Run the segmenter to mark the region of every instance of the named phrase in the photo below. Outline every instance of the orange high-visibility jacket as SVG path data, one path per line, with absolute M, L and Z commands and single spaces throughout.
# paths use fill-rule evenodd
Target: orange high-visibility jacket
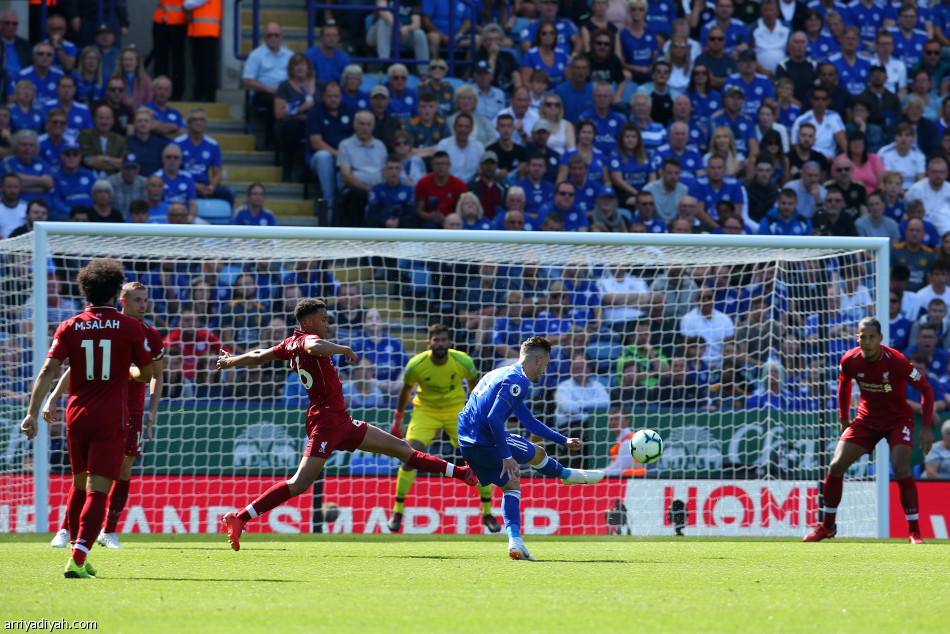
M 188 37 L 220 37 L 221 32 L 222 14 L 222 0 L 209 0 L 209 1 L 191 11 L 191 16 L 188 22 L 188 29 L 187 33 Z
M 183 6 L 185 0 L 159 0 L 153 15 L 153 22 L 161 24 L 172 25 L 181 25 L 186 24 L 186 17 L 185 10 Z

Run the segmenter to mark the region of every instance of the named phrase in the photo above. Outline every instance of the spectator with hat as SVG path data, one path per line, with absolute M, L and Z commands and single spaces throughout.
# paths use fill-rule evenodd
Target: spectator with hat
M 144 105 L 136 110 L 133 123 L 133 134 L 126 137 L 127 154 L 132 156 L 132 161 L 140 167 L 142 173 L 151 174 L 162 168 L 161 153 L 169 142 L 164 136 L 153 133 L 154 114 L 152 110 Z
M 606 228 L 609 232 L 626 233 L 629 231 L 626 220 L 619 210 L 616 192 L 612 186 L 604 186 L 599 192 L 597 198 L 596 205 L 590 214 L 590 222 L 592 226 L 596 225 L 600 225 Z
M 531 136 L 526 148 L 529 159 L 532 155 L 537 154 L 543 157 L 545 162 L 545 170 L 543 174 L 543 179 L 553 184 L 557 181 L 558 172 L 560 167 L 561 155 L 547 145 L 551 134 L 551 123 L 544 119 L 540 119 L 533 124 L 531 131 Z M 527 162 L 521 171 L 522 175 L 527 173 Z
M 755 135 L 755 120 L 743 112 L 743 107 L 745 96 L 743 88 L 736 84 L 724 87 L 723 94 L 723 108 L 713 113 L 710 117 L 709 128 L 713 130 L 718 127 L 723 126 L 728 127 L 734 135 L 736 151 L 748 157 L 757 155 L 759 151 L 758 142 Z
M 490 219 L 494 218 L 497 210 L 503 208 L 508 188 L 508 184 L 502 179 L 498 179 L 499 161 L 498 155 L 494 151 L 486 150 L 481 156 L 478 173 L 466 183 L 468 190 L 474 194 L 478 199 L 484 212 L 484 216 Z
M 113 26 L 106 22 L 97 25 L 94 34 L 94 45 L 99 51 L 101 59 L 101 70 L 103 77 L 111 77 L 118 61 L 121 50 L 116 40 L 116 35 Z M 88 45 L 90 40 L 81 37 L 77 40 L 77 45 L 81 47 Z
M 135 154 L 129 153 L 123 159 L 121 170 L 117 173 L 110 176 L 106 179 L 113 188 L 113 203 L 116 208 L 123 213 L 129 212 L 131 202 L 135 200 L 145 200 L 147 178 L 143 176 L 141 166 Z
M 93 185 L 97 180 L 95 174 L 81 165 L 82 159 L 79 145 L 74 141 L 67 140 L 62 146 L 60 167 L 53 172 L 53 178 L 55 186 L 50 211 L 50 219 L 62 221 L 68 220 L 71 209 L 75 206 L 91 207 L 93 203 L 92 192 Z
M 481 60 L 476 63 L 473 77 L 475 85 L 478 91 L 478 101 L 474 113 L 485 117 L 489 120 L 493 120 L 506 106 L 507 99 L 505 93 L 499 88 L 492 85 L 493 73 L 487 60 Z
M 390 92 L 386 86 L 376 85 L 370 92 L 370 109 L 374 119 L 373 136 L 382 142 L 389 152 L 393 146 L 392 142 L 394 133 L 403 127 L 401 122 L 389 112 Z
M 757 68 L 756 53 L 751 49 L 746 49 L 739 54 L 738 59 L 739 71 L 728 76 L 725 81 L 723 90 L 725 95 L 732 86 L 737 86 L 742 90 L 744 97 L 742 112 L 751 118 L 755 118 L 761 105 L 773 102 L 775 98 L 775 92 L 771 81 L 764 75 L 756 72 Z

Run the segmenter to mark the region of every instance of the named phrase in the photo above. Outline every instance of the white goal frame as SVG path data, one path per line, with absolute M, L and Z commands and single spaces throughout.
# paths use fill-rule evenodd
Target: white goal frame
M 670 247 L 720 247 L 760 249 L 764 252 L 774 249 L 836 249 L 873 251 L 876 257 L 875 286 L 875 313 L 882 316 L 888 315 L 889 279 L 889 241 L 885 238 L 858 238 L 656 234 L 575 233 L 385 229 L 316 228 L 302 227 L 246 227 L 203 225 L 114 224 L 41 222 L 34 225 L 33 240 L 33 262 L 46 262 L 50 252 L 48 241 L 51 236 L 77 236 L 236 239 L 350 240 L 396 242 L 524 244 Z M 47 426 L 40 424 L 33 446 L 34 464 L 34 529 L 49 526 L 49 439 Z M 34 376 L 40 371 L 48 350 L 46 266 L 33 266 L 34 314 L 33 354 Z M 889 538 L 889 482 L 890 462 L 886 442 L 882 440 L 877 447 L 875 460 L 876 472 L 877 538 Z M 885 342 L 889 342 L 889 321 L 883 317 L 881 325 Z

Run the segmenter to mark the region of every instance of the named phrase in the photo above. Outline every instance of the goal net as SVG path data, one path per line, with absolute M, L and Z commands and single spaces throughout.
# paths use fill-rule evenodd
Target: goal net
M 429 325 L 449 325 L 454 348 L 470 356 L 479 375 L 517 360 L 518 344 L 531 335 L 545 335 L 555 344 L 551 364 L 531 395 L 530 408 L 546 425 L 585 442 L 577 454 L 534 439 L 567 467 L 606 469 L 610 477 L 594 487 L 569 487 L 523 468 L 523 531 L 528 534 L 600 534 L 671 535 L 680 523 L 686 535 L 799 536 L 820 518 L 820 485 L 838 437 L 835 391 L 837 360 L 855 341 L 857 321 L 880 313 L 887 260 L 884 240 L 532 233 L 44 224 L 35 235 L 0 242 L 3 269 L 2 356 L 3 396 L 0 413 L 0 531 L 57 531 L 70 481 L 62 415 L 31 444 L 18 431 L 32 382 L 56 325 L 82 305 L 74 278 L 91 258 L 109 256 L 124 262 L 128 279 L 144 282 L 151 298 L 147 320 L 165 337 L 164 388 L 150 439 L 133 469 L 130 495 L 118 532 L 218 532 L 222 513 L 248 504 L 271 484 L 291 476 L 304 450 L 307 398 L 300 379 L 283 363 L 218 373 L 213 365 L 222 347 L 237 352 L 273 345 L 291 333 L 295 303 L 310 296 L 325 299 L 332 319 L 331 340 L 351 346 L 362 360 L 353 368 L 337 363 L 351 415 L 388 430 L 407 361 L 427 350 Z M 248 525 L 250 531 L 384 533 L 394 505 L 398 461 L 358 451 L 334 453 L 314 488 Z M 478 493 L 451 479 L 418 475 L 406 498 L 402 530 L 407 533 L 485 533 Z M 837 522 L 841 536 L 887 535 L 887 459 L 858 461 L 849 473 Z M 647 467 L 631 462 L 627 440 L 640 427 L 658 431 L 666 446 L 661 460 Z M 427 451 L 458 463 L 461 457 L 444 431 L 437 431 Z M 499 521 L 501 497 L 495 490 L 492 506 Z M 528 434 L 515 420 L 508 431 Z

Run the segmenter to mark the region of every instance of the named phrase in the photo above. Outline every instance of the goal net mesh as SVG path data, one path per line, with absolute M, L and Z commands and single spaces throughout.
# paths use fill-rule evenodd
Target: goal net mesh
M 351 415 L 388 430 L 407 361 L 427 349 L 427 327 L 438 322 L 449 326 L 454 348 L 471 356 L 479 374 L 516 361 L 519 342 L 532 335 L 546 335 L 554 345 L 552 361 L 528 402 L 533 413 L 552 428 L 585 442 L 577 454 L 536 439 L 552 456 L 571 468 L 607 469 L 609 477 L 597 486 L 566 486 L 523 467 L 523 531 L 528 534 L 672 534 L 679 522 L 687 535 L 800 535 L 819 518 L 818 487 L 838 436 L 835 398 L 836 366 L 841 353 L 853 345 L 858 319 L 874 313 L 877 264 L 874 251 L 719 247 L 712 235 L 707 246 L 650 246 L 631 234 L 629 245 L 384 241 L 261 238 L 250 229 L 246 238 L 94 237 L 51 235 L 50 256 L 37 274 L 47 274 L 49 333 L 83 304 L 74 278 L 92 257 L 113 257 L 150 290 L 149 320 L 166 339 L 163 394 L 144 454 L 137 462 L 119 532 L 217 532 L 223 511 L 244 507 L 266 488 L 292 474 L 304 450 L 307 397 L 297 376 L 283 363 L 218 373 L 213 366 L 222 346 L 236 353 L 273 345 L 291 333 L 295 303 L 310 296 L 327 300 L 332 323 L 329 339 L 352 347 L 362 360 L 354 368 L 337 363 Z M 0 461 L 0 532 L 34 530 L 32 448 L 19 431 L 33 375 L 33 351 L 32 237 L 0 241 L 3 277 Z M 359 451 L 333 454 L 313 489 L 248 525 L 250 531 L 384 533 L 394 504 L 398 460 Z M 403 533 L 485 533 L 478 493 L 451 479 L 419 474 L 405 501 Z M 875 535 L 877 515 L 872 463 L 865 458 L 851 469 L 838 519 L 839 535 Z M 49 523 L 39 531 L 58 529 L 70 480 L 61 407 L 50 430 Z M 666 445 L 661 460 L 647 467 L 633 462 L 626 444 L 633 430 L 656 429 Z M 462 459 L 446 433 L 439 430 L 426 451 L 457 463 Z M 496 490 L 491 505 L 500 522 L 500 494 Z M 511 434 L 528 434 L 516 421 L 509 422 Z

